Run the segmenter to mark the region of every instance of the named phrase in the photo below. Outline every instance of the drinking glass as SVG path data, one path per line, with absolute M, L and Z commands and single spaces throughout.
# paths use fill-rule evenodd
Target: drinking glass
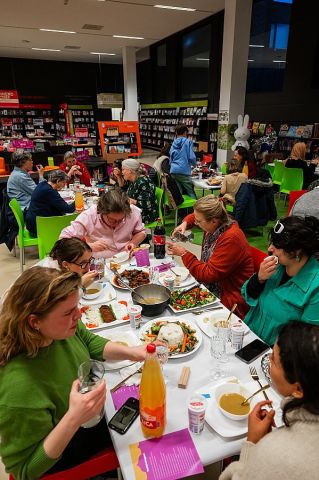
M 158 358 L 161 365 L 164 379 L 165 382 L 167 382 L 167 378 L 165 374 L 164 367 L 164 366 L 167 362 L 169 357 L 169 349 L 168 344 L 164 344 L 166 345 L 157 345 L 156 348 L 156 352 L 157 358 Z
M 221 377 L 225 376 L 225 371 L 223 367 L 224 360 L 226 356 L 226 342 L 225 337 L 219 336 L 213 336 L 211 339 L 211 346 L 210 351 L 212 359 L 212 367 L 210 370 L 210 379 L 215 380 Z
M 105 262 L 104 258 L 99 257 L 94 259 L 94 263 L 93 260 L 90 266 L 90 270 L 95 270 L 97 273 L 97 279 L 100 280 L 105 276 Z
M 96 388 L 100 384 L 103 379 L 105 372 L 104 363 L 94 360 L 88 360 L 80 365 L 78 371 L 78 377 L 80 381 L 80 393 L 84 394 L 89 392 Z M 104 414 L 104 406 L 100 413 L 88 421 L 81 425 L 84 428 L 90 428 L 98 424 L 102 418 Z

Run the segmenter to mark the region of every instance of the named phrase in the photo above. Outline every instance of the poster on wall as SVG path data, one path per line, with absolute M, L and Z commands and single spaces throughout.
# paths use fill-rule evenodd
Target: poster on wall
M 0 107 L 12 107 L 19 106 L 19 99 L 17 90 L 0 90 Z
M 123 108 L 123 94 L 121 93 L 100 93 L 98 94 L 97 95 L 97 107 L 100 108 Z

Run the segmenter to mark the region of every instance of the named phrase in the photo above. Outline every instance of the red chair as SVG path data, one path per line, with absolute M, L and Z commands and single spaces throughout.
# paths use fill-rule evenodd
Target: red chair
M 248 246 L 250 247 L 250 252 L 253 260 L 254 272 L 258 272 L 261 263 L 267 256 L 267 254 L 260 250 L 252 246 Z
M 0 157 L 0 175 L 5 175 L 9 173 L 6 166 L 4 157 Z
M 290 215 L 290 212 L 296 200 L 300 197 L 305 193 L 309 191 L 307 190 L 298 190 L 294 191 L 290 191 L 289 200 L 288 211 L 288 215 Z
M 111 447 L 104 450 L 83 463 L 69 469 L 59 472 L 48 475 L 41 476 L 41 480 L 86 480 L 92 477 L 96 476 L 105 472 L 111 471 L 119 468 L 119 463 L 114 449 Z M 9 480 L 14 480 L 13 475 L 9 474 Z

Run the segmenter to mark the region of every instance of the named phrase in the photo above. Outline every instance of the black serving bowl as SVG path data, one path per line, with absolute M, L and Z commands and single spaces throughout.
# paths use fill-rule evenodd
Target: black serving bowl
M 142 315 L 150 317 L 156 316 L 162 314 L 168 305 L 170 301 L 170 297 L 171 293 L 169 289 L 163 286 L 155 284 L 147 284 L 138 287 L 134 289 L 134 292 L 132 292 L 132 297 L 133 303 L 142 306 Z M 149 304 L 143 303 L 143 301 L 135 292 L 141 295 L 146 299 L 155 299 L 155 302 Z

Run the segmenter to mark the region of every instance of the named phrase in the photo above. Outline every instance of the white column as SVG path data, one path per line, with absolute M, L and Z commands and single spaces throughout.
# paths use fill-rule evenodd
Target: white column
M 220 114 L 219 125 L 219 140 L 222 134 L 225 141 L 221 142 L 219 141 L 217 153 L 218 166 L 225 162 L 232 154 L 230 149 L 232 142 L 229 134 L 229 130 L 233 124 L 237 124 L 237 118 L 238 114 L 244 114 L 246 86 L 249 45 L 252 4 L 252 0 L 225 0 L 223 44 L 221 79 L 219 110 Z
M 124 94 L 125 108 L 123 118 L 124 121 L 134 120 L 138 120 L 138 112 L 137 91 L 136 68 L 136 51 L 135 47 L 122 47 L 123 65 L 124 87 Z

